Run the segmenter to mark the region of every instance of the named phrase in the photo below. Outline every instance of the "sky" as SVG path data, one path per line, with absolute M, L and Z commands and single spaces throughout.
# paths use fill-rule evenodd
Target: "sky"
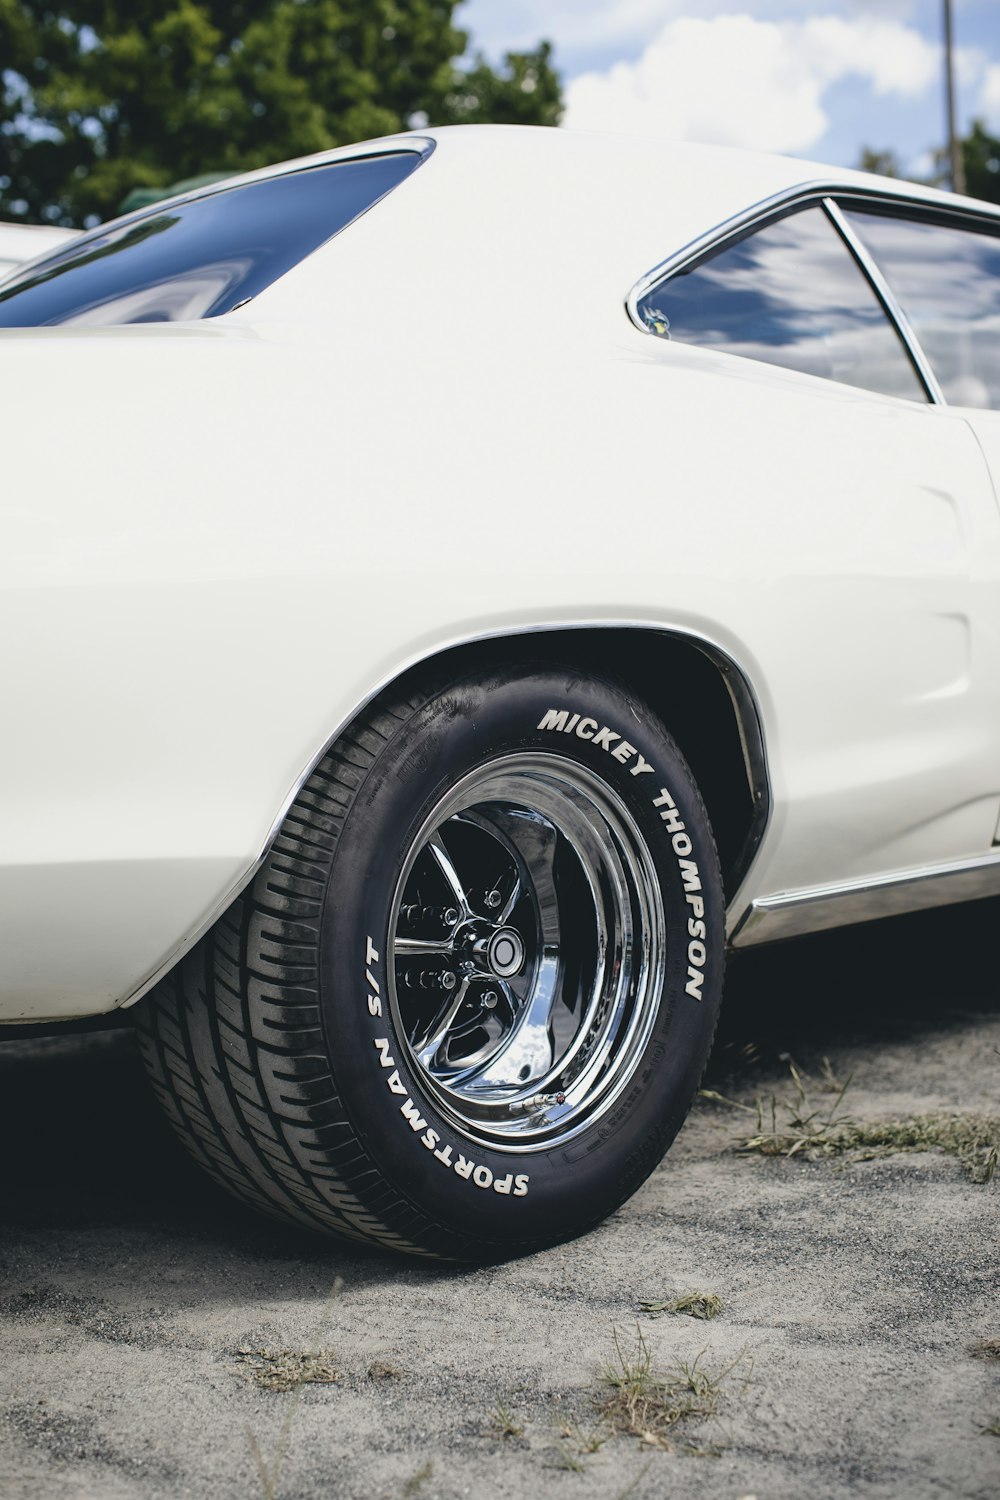
M 857 165 L 863 146 L 894 151 L 904 170 L 921 176 L 932 169 L 931 151 L 943 144 L 946 131 L 942 60 L 943 0 L 463 0 L 454 20 L 470 33 L 471 46 L 497 63 L 505 51 L 527 49 L 547 37 L 564 84 L 565 125 L 582 129 L 632 130 L 660 136 L 775 151 L 846 166 Z M 1000 136 L 1000 0 L 953 0 L 959 130 L 966 131 L 975 117 Z

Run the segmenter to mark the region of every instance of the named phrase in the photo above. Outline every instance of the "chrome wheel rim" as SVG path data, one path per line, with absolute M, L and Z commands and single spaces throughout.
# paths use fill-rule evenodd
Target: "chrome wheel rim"
M 664 982 L 666 941 L 662 896 L 649 848 L 621 797 L 594 773 L 559 754 L 527 753 L 499 756 L 463 778 L 430 812 L 407 851 L 391 907 L 389 989 L 394 1022 L 425 1090 L 452 1126 L 468 1139 L 507 1150 L 530 1150 L 569 1139 L 607 1112 L 627 1085 L 645 1048 L 658 1010 Z

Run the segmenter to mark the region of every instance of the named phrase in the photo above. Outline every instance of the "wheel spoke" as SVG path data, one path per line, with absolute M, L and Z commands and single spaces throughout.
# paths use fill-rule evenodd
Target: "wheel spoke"
M 458 903 L 462 917 L 467 919 L 471 914 L 469 899 L 453 862 L 444 844 L 440 830 L 436 830 L 429 839 L 426 847 L 448 885 L 456 902 Z
M 522 894 L 522 883 L 519 875 L 515 874 L 513 889 L 496 918 L 497 924 L 503 926 L 507 924 Z
M 559 963 L 557 955 L 546 955 L 542 962 L 535 990 L 530 1004 L 516 1023 L 504 1043 L 483 1066 L 471 1069 L 460 1080 L 471 1091 L 492 1091 L 518 1088 L 527 1077 L 538 1079 L 551 1071 L 554 1059 L 554 1042 L 551 1029 L 552 1010 L 557 992 Z M 512 1014 L 517 1015 L 517 1001 L 506 981 L 494 982 L 502 991 Z
M 425 1068 L 433 1068 L 438 1061 L 438 1056 L 468 991 L 470 981 L 468 976 L 464 976 L 456 991 L 445 1000 L 424 1036 L 420 1041 L 414 1043 L 414 1049 L 418 1062 Z
M 558 842 L 558 835 L 552 823 L 543 817 L 497 811 L 491 814 L 491 819 L 516 852 L 519 862 L 527 876 L 537 904 L 542 939 L 545 944 L 559 944 L 559 904 L 554 878 L 554 864 Z M 508 920 L 521 893 L 521 874 L 515 873 L 515 889 L 509 897 L 500 920 L 501 924 Z
M 454 953 L 454 943 L 451 938 L 431 939 L 423 939 L 397 936 L 394 940 L 394 952 L 396 957 L 440 955 L 449 955 Z

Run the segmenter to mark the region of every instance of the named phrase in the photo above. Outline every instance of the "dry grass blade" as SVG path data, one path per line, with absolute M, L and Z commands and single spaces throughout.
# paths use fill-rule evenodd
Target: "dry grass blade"
M 640 1301 L 640 1310 L 654 1318 L 666 1313 L 673 1314 L 683 1314 L 697 1319 L 710 1320 L 719 1314 L 723 1308 L 723 1301 L 715 1293 L 693 1292 L 665 1301 L 646 1300 Z
M 339 1374 L 326 1355 L 286 1350 L 271 1351 L 266 1349 L 252 1350 L 243 1348 L 237 1351 L 236 1360 L 243 1367 L 241 1372 L 261 1390 L 280 1393 L 289 1391 L 308 1383 L 330 1384 L 339 1380 Z

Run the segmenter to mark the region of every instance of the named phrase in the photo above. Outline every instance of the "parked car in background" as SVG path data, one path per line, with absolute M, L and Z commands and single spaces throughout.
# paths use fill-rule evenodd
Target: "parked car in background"
M 80 231 L 43 226 L 0 223 L 0 282 L 8 278 L 12 272 L 27 262 L 47 254 L 76 236 Z
M 482 1260 L 532 1249 L 595 1224 L 644 1181 L 679 1128 L 702 1073 L 716 1023 L 726 950 L 1000 890 L 1000 213 L 968 199 L 783 158 L 552 131 L 482 127 L 406 134 L 279 166 L 150 207 L 87 234 L 0 289 L 0 392 L 9 427 L 0 584 L 6 650 L 0 662 L 0 1017 L 9 1022 L 91 1016 L 134 1004 L 144 1058 L 167 1113 L 194 1158 L 244 1200 L 292 1220 L 427 1256 Z

